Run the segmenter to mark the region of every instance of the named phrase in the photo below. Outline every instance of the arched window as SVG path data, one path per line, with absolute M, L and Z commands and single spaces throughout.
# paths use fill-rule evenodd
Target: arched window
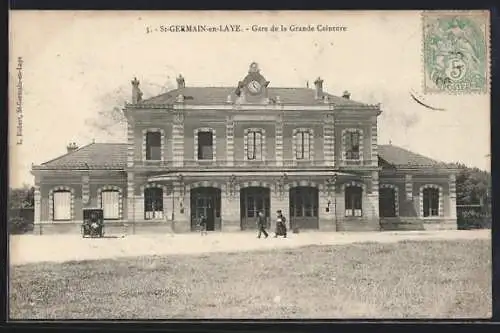
M 395 217 L 399 215 L 399 195 L 398 186 L 391 184 L 381 184 L 379 190 L 379 213 L 381 217 Z
M 163 188 L 159 187 L 149 187 L 144 189 L 144 204 L 145 218 L 146 220 L 163 219 Z
M 353 185 L 349 185 L 345 187 L 345 216 L 349 216 L 362 217 L 362 206 L 363 188 L 359 185 L 355 184 Z
M 114 186 L 106 186 L 99 189 L 98 192 L 98 198 L 100 205 L 103 210 L 103 218 L 111 220 L 114 219 L 121 219 L 122 203 L 122 199 L 121 188 Z
M 71 188 L 64 186 L 60 186 L 62 187 L 57 187 L 51 190 L 49 194 L 50 198 L 51 208 L 51 216 L 53 221 L 69 221 L 73 219 L 73 192 Z
M 246 150 L 245 159 L 248 160 L 264 160 L 265 154 L 265 131 L 262 129 L 257 129 L 251 128 L 253 129 L 247 129 L 243 132 L 245 132 L 245 152 Z
M 363 146 L 363 133 L 361 129 L 349 128 L 342 131 L 342 143 L 343 148 L 342 150 L 343 160 L 352 161 L 358 161 L 362 160 Z
M 311 160 L 313 156 L 314 150 L 314 137 L 312 129 L 298 128 L 293 131 L 294 142 L 295 160 Z

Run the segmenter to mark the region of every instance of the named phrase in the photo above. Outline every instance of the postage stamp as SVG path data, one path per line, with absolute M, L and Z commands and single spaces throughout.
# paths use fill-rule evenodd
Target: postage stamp
M 489 13 L 485 11 L 451 12 L 432 11 L 423 13 L 423 42 L 424 74 L 424 92 L 431 93 L 463 94 L 478 93 L 486 93 L 489 89 Z

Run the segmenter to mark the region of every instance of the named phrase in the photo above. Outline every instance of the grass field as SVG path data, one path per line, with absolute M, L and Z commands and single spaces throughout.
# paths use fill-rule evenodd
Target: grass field
M 143 257 L 139 258 L 12 266 L 10 280 L 10 318 L 15 319 L 60 319 L 121 318 L 125 319 L 154 318 L 431 318 L 482 318 L 491 316 L 491 251 L 490 240 L 462 240 L 458 241 L 405 241 L 393 244 L 372 243 L 330 246 L 314 246 L 258 252 L 216 253 L 201 255 L 174 255 L 162 257 Z

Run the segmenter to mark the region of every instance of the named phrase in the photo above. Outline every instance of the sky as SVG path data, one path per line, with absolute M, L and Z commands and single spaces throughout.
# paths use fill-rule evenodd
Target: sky
M 34 183 L 30 170 L 32 163 L 39 164 L 64 154 L 68 143 L 75 142 L 80 146 L 93 142 L 125 142 L 126 134 L 124 127 L 109 125 L 104 130 L 92 124 L 110 122 L 101 115 L 131 100 L 131 79 L 135 76 L 140 80 L 145 99 L 174 87 L 175 77 L 180 73 L 185 77 L 187 86 L 234 86 L 246 75 L 250 63 L 256 61 L 271 87 L 304 87 L 320 76 L 324 79 L 324 89 L 335 96 L 348 89 L 353 100 L 368 103 L 380 103 L 383 112 L 379 119 L 379 144 L 391 143 L 444 162 L 459 162 L 490 171 L 490 94 L 460 95 L 434 94 L 428 95 L 423 92 L 422 21 L 419 11 L 322 12 L 132 12 L 10 11 L 10 117 L 9 121 L 10 187 Z M 200 33 L 160 32 L 160 27 L 177 24 L 239 25 L 243 31 L 235 33 L 211 32 Z M 347 27 L 343 32 L 252 32 L 253 24 L 261 27 L 302 25 L 315 27 L 319 24 Z M 16 102 L 18 98 L 18 57 L 22 57 L 22 137 L 17 136 Z M 422 107 L 411 98 L 411 91 L 426 103 L 446 110 L 435 111 Z

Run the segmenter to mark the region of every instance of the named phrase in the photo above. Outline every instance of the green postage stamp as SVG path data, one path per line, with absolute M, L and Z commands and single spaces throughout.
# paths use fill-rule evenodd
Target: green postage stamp
M 484 11 L 451 12 L 433 11 L 424 11 L 423 16 L 423 33 L 424 89 L 425 93 L 469 94 L 474 93 L 487 93 L 489 89 L 489 12 Z

